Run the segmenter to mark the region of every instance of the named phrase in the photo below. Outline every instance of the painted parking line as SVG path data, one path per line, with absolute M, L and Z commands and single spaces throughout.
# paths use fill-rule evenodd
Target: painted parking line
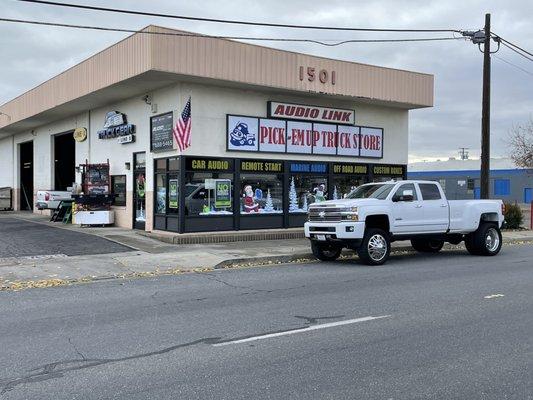
M 370 316 L 321 324 L 313 325 L 308 327 L 289 330 L 285 331 L 266 334 L 239 339 L 216 343 L 212 345 L 216 347 L 233 344 L 237 344 L 267 339 L 313 331 L 323 329 L 347 325 L 390 317 L 390 315 L 385 315 L 381 316 Z

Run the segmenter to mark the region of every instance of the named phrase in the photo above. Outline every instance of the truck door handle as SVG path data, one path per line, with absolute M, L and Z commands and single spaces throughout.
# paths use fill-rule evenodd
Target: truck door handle
M 415 208 L 422 208 L 422 205 L 421 204 L 417 204 L 416 203 Z
M 447 204 L 441 204 L 440 207 L 447 207 Z

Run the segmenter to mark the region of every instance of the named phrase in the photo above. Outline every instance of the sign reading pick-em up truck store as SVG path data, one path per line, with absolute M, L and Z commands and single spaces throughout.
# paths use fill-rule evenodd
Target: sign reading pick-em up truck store
M 118 138 L 118 142 L 122 144 L 131 143 L 135 141 L 135 125 L 127 123 L 126 115 L 117 111 L 111 111 L 106 114 L 103 129 L 97 132 L 99 139 L 105 139 Z
M 282 153 L 301 154 L 313 154 L 358 157 L 383 158 L 383 128 L 364 127 L 349 125 L 311 122 L 288 119 L 274 119 L 234 115 L 227 115 L 227 151 L 234 151 Z

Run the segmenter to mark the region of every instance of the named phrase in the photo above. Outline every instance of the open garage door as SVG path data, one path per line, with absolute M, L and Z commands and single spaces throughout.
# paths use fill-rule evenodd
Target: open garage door
M 75 141 L 73 136 L 73 132 L 72 131 L 54 136 L 54 190 L 59 190 L 66 191 L 68 186 L 70 188 L 75 180 Z
M 20 183 L 19 206 L 20 210 L 33 210 L 33 193 L 34 189 L 33 158 L 33 141 L 21 143 L 19 148 L 20 154 Z

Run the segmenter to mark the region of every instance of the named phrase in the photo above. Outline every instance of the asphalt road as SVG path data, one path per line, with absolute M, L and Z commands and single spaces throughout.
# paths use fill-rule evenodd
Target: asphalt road
M 489 258 L 470 256 L 460 250 L 436 255 L 396 255 L 384 267 L 367 267 L 349 262 L 267 267 L 124 281 L 118 280 L 66 287 L 0 293 L 0 399 L 396 399 L 533 399 L 532 346 L 533 318 L 533 245 L 505 246 L 500 256 Z
M 97 236 L 71 230 L 61 229 L 44 224 L 16 218 L 4 217 L 0 217 L 0 258 L 10 257 L 34 256 L 63 254 L 68 256 L 113 253 L 130 251 L 133 249 Z M 60 221 L 57 225 L 61 225 Z

